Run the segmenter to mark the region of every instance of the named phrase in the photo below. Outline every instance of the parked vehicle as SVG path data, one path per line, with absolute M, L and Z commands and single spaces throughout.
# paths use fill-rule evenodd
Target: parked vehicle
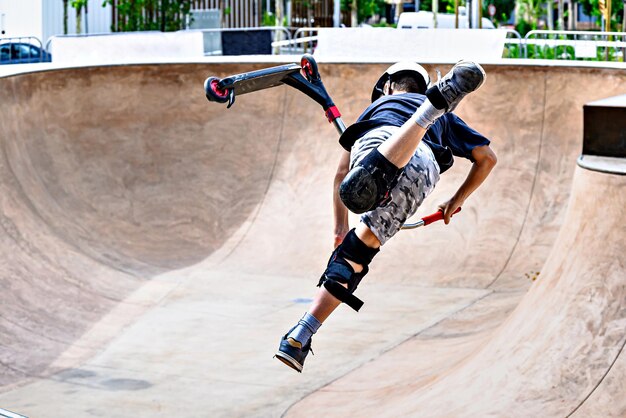
M 0 64 L 15 64 L 28 63 L 51 62 L 51 55 L 43 49 L 37 46 L 24 42 L 3 42 L 0 38 Z
M 418 12 L 405 12 L 400 14 L 397 26 L 398 29 L 432 29 L 434 25 L 433 13 L 426 11 L 420 11 Z M 437 13 L 437 28 L 446 29 L 451 29 L 455 28 L 455 15 L 451 14 Z M 458 28 L 465 29 L 469 27 L 468 21 L 468 17 L 463 8 L 460 7 L 459 20 Z M 481 21 L 483 29 L 493 29 L 495 28 L 492 22 L 488 19 L 483 17 Z

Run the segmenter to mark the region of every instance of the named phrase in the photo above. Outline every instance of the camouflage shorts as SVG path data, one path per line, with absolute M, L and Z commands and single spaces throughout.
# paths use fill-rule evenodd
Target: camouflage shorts
M 411 159 L 401 173 L 397 183 L 391 191 L 391 200 L 383 206 L 377 208 L 362 215 L 361 220 L 374 234 L 382 244 L 386 243 L 390 238 L 398 232 L 407 219 L 415 213 L 426 197 L 431 193 L 439 179 L 439 167 L 429 146 L 425 142 L 420 142 L 419 146 Z M 370 152 L 379 146 L 399 128 L 390 126 L 385 126 L 370 131 L 356 141 L 351 150 L 351 156 L 350 169 L 358 163 Z

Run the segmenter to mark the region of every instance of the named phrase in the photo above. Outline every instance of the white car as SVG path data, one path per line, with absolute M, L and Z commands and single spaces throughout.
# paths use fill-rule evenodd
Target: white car
M 397 29 L 430 29 L 434 28 L 433 12 L 421 11 L 418 12 L 409 12 L 401 13 L 398 20 Z M 455 15 L 451 14 L 437 13 L 437 28 L 448 29 L 455 29 Z M 469 27 L 467 14 L 465 12 L 465 8 L 459 7 L 459 23 L 458 27 L 462 29 L 466 29 Z M 482 29 L 495 29 L 494 25 L 489 19 L 482 17 Z

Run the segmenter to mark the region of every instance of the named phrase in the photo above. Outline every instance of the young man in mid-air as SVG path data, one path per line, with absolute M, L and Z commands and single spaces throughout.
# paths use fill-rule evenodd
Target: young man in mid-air
M 452 215 L 483 182 L 496 164 L 496 156 L 489 146 L 489 140 L 469 127 L 452 112 L 464 97 L 481 86 L 485 78 L 484 70 L 478 64 L 467 61 L 459 61 L 448 74 L 431 86 L 428 74 L 420 65 L 410 62 L 394 64 L 384 73 L 374 87 L 371 104 L 358 119 L 340 138 L 340 143 L 346 151 L 342 154 L 335 182 L 334 212 L 335 218 L 335 249 L 318 284 L 320 288 L 308 311 L 282 338 L 276 357 L 287 365 L 300 372 L 311 347 L 312 336 L 333 311 L 343 302 L 358 311 L 363 303 L 353 294 L 362 278 L 367 274 L 370 262 L 388 240 L 399 231 L 406 220 L 415 213 L 425 198 L 434 188 L 441 174 L 452 166 L 454 155 L 472 160 L 473 165 L 463 183 L 452 197 L 440 206 L 447 225 Z M 348 231 L 348 210 L 362 215 L 357 228 Z

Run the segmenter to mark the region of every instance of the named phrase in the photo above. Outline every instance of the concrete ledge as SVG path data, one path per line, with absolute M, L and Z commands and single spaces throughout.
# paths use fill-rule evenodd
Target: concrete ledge
M 49 41 L 49 51 L 53 55 L 54 62 L 70 64 L 88 62 L 118 62 L 124 60 L 134 60 L 138 58 L 149 59 L 155 58 L 168 59 L 186 58 L 191 59 L 197 56 L 202 56 L 204 52 L 203 36 L 201 31 L 190 31 L 162 32 L 155 31 L 151 32 L 132 32 L 121 34 L 117 33 L 94 36 L 54 36 Z
M 607 157 L 588 155 L 583 154 L 578 158 L 577 163 L 579 167 L 594 171 L 611 174 L 626 175 L 626 159 L 623 158 Z
M 289 63 L 299 62 L 301 55 L 279 55 L 211 56 L 191 58 L 136 57 L 132 58 L 74 63 L 61 63 L 57 62 L 47 63 L 0 65 L 0 77 L 10 76 L 28 73 L 73 68 L 81 68 L 101 66 L 112 66 L 160 64 L 241 64 L 245 63 L 254 64 L 264 63 L 277 65 Z M 619 69 L 626 70 L 626 63 L 616 62 L 566 61 L 523 59 L 498 59 L 496 60 L 481 60 L 480 63 L 486 65 L 532 67 L 544 68 L 553 67 L 583 68 L 596 69 Z M 321 64 L 391 64 L 397 62 L 397 59 L 387 58 L 356 57 L 348 58 L 315 56 L 317 62 Z M 420 64 L 454 64 L 457 60 L 426 60 L 420 60 Z
M 380 60 L 414 60 L 422 62 L 428 60 L 440 62 L 445 61 L 457 62 L 461 59 L 469 59 L 481 62 L 495 60 L 501 58 L 506 38 L 507 32 L 503 30 L 439 29 L 401 30 L 389 28 L 324 28 L 319 30 L 317 47 L 314 56 L 324 58 L 359 59 L 366 58 Z

